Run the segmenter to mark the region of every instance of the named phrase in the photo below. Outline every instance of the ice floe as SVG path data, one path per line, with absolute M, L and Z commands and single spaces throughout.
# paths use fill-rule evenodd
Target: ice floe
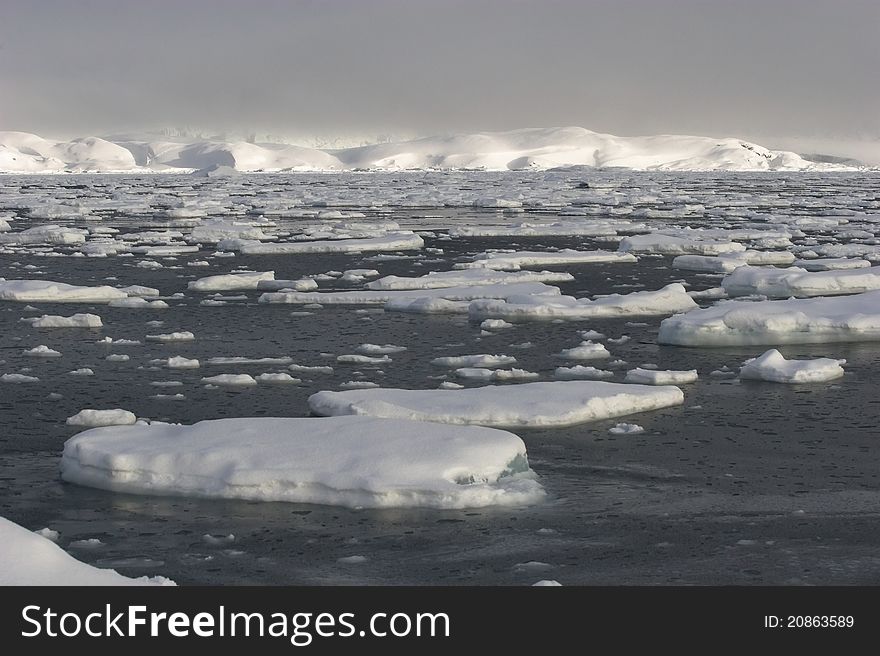
M 675 386 L 655 387 L 612 383 L 601 381 L 527 382 L 512 386 L 493 386 L 456 390 L 414 390 L 383 388 L 340 392 L 322 391 L 309 397 L 309 407 L 317 415 L 363 415 L 455 424 L 476 424 L 501 427 L 558 427 L 621 416 L 681 404 L 684 398 L 682 391 Z
M 543 499 L 543 489 L 529 468 L 524 444 L 518 436 L 496 429 L 442 425 L 362 417 L 331 418 L 243 418 L 210 420 L 191 425 L 157 423 L 95 429 L 78 434 L 65 443 L 61 464 L 61 477 L 68 482 L 121 492 L 231 498 L 366 507 L 415 506 L 449 508 L 531 504 Z
M 806 360 L 787 360 L 777 349 L 770 349 L 760 356 L 745 361 L 740 371 L 740 378 L 792 384 L 824 382 L 842 377 L 845 373 L 842 365 L 846 363 L 844 359 L 817 358 Z

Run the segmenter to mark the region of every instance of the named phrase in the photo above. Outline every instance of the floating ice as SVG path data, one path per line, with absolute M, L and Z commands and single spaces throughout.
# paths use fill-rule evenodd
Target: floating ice
M 557 357 L 570 360 L 584 360 L 601 359 L 611 357 L 611 355 L 604 345 L 587 340 L 581 342 L 578 346 L 562 350 Z
M 265 272 L 251 272 L 208 276 L 188 283 L 188 289 L 201 292 L 257 289 L 260 281 L 274 281 L 274 271 L 269 271 Z
M 471 302 L 468 308 L 469 317 L 473 320 L 482 320 L 488 318 L 500 318 L 508 320 L 543 320 L 566 319 L 575 320 L 604 317 L 663 315 L 691 310 L 698 307 L 680 283 L 673 283 L 655 291 L 633 292 L 629 294 L 615 294 L 594 299 L 579 299 L 568 296 L 535 295 L 511 297 L 506 300 L 476 300 Z
M 653 387 L 594 381 L 565 381 L 561 382 L 535 382 L 509 386 L 493 386 L 456 390 L 412 390 L 385 388 L 339 392 L 323 391 L 309 396 L 309 407 L 317 415 L 363 415 L 455 424 L 477 424 L 502 427 L 558 427 L 621 416 L 683 403 L 683 393 L 676 387 Z
M 108 286 L 80 286 L 57 282 L 41 280 L 0 280 L 0 300 L 14 301 L 31 303 L 36 302 L 106 303 L 127 298 L 127 294 L 121 290 Z
M 40 345 L 29 349 L 27 349 L 22 352 L 23 355 L 28 357 L 49 358 L 55 358 L 63 356 L 59 351 L 52 349 L 45 345 Z
M 786 360 L 778 350 L 770 349 L 760 356 L 746 361 L 740 371 L 740 378 L 791 384 L 824 382 L 842 377 L 845 373 L 841 365 L 845 364 L 847 360 L 842 360 L 826 358 L 818 358 L 807 360 Z
M 698 374 L 696 370 L 685 370 L 681 371 L 669 370 L 661 370 L 641 368 L 636 368 L 628 371 L 625 377 L 625 382 L 630 383 L 656 385 L 683 384 L 695 382 L 698 378 Z
M 630 236 L 621 240 L 619 246 L 620 252 L 656 253 L 667 255 L 695 254 L 700 255 L 715 255 L 746 250 L 746 247 L 739 243 L 730 241 L 703 240 L 652 233 L 652 234 Z
M 71 426 L 98 427 L 118 425 L 128 425 L 135 424 L 137 420 L 136 415 L 129 411 L 121 409 L 109 409 L 105 410 L 89 409 L 83 409 L 76 414 L 67 418 L 66 424 Z
M 198 368 L 200 367 L 200 363 L 198 359 L 189 359 L 182 356 L 175 356 L 167 359 L 166 364 L 167 368 L 180 369 L 187 369 Z
M 420 277 L 409 277 L 387 276 L 366 284 L 367 289 L 376 290 L 405 290 L 428 289 L 470 286 L 477 285 L 491 285 L 521 283 L 526 282 L 561 282 L 574 280 L 570 273 L 545 271 L 539 272 L 521 272 L 511 273 L 477 269 L 460 270 L 432 272 Z
M 286 255 L 312 253 L 353 253 L 391 251 L 421 249 L 424 245 L 423 239 L 418 235 L 408 230 L 371 238 L 302 242 L 277 242 L 265 243 L 254 241 L 233 239 L 220 241 L 218 245 L 219 249 L 236 251 L 244 255 Z
M 667 318 L 661 323 L 658 338 L 659 343 L 686 346 L 708 347 L 738 345 L 762 345 L 873 341 L 880 341 L 880 290 L 846 297 L 759 301 L 721 301 L 715 306 Z
M 257 385 L 257 381 L 251 376 L 247 374 L 220 374 L 202 378 L 201 382 L 206 384 L 224 386 L 236 387 L 253 386 Z
M 564 249 L 559 251 L 545 252 L 541 251 L 495 252 L 483 253 L 475 256 L 472 262 L 455 264 L 456 269 L 486 269 L 517 271 L 521 268 L 567 264 L 575 265 L 601 263 L 633 263 L 638 260 L 633 254 L 610 251 L 580 251 L 569 249 Z
M 165 342 L 194 341 L 195 336 L 192 332 L 186 331 L 181 331 L 179 332 L 175 332 L 163 334 L 150 335 L 146 335 L 145 339 L 148 341 Z
M 34 328 L 95 328 L 102 327 L 103 324 L 100 316 L 86 313 L 78 313 L 68 317 L 56 315 L 42 315 L 41 317 L 28 320 Z
M 758 294 L 776 298 L 824 296 L 861 293 L 880 289 L 880 266 L 867 268 L 811 272 L 795 267 L 784 269 L 749 267 L 739 267 L 724 278 L 721 283 L 726 292 L 732 297 Z
M 475 367 L 487 368 L 494 367 L 498 367 L 517 363 L 516 357 L 506 355 L 474 354 L 475 355 L 453 356 L 448 356 L 435 358 L 430 361 L 432 365 L 450 368 Z
M 611 378 L 615 375 L 613 372 L 596 368 L 591 366 L 576 365 L 572 367 L 557 367 L 554 371 L 554 377 L 563 380 L 575 380 L 579 379 L 592 380 L 598 380 Z
M 52 541 L 0 516 L 0 564 L 0 586 L 53 586 L 60 585 L 71 586 L 174 585 L 172 581 L 163 577 L 142 577 L 134 579 L 123 576 L 113 570 L 96 568 L 73 558 Z
M 363 507 L 419 506 L 441 508 L 456 508 L 536 503 L 544 493 L 528 466 L 525 446 L 518 436 L 499 430 L 358 417 L 325 418 L 250 418 L 203 421 L 190 426 L 158 423 L 96 429 L 81 433 L 66 442 L 61 462 L 61 477 L 68 482 L 122 492 L 282 501 Z
M 259 302 L 264 303 L 308 304 L 313 303 L 323 304 L 382 305 L 392 302 L 397 303 L 408 303 L 428 300 L 467 301 L 486 298 L 499 299 L 522 295 L 531 296 L 554 296 L 560 293 L 558 288 L 538 282 L 476 285 L 423 289 L 401 290 L 368 290 L 333 292 L 266 292 L 259 297 Z

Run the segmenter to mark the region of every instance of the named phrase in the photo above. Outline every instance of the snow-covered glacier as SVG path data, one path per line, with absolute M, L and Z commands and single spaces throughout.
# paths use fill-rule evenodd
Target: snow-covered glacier
M 436 136 L 340 149 L 320 149 L 281 143 L 252 143 L 243 141 L 162 139 L 90 136 L 67 141 L 58 141 L 23 132 L 0 132 L 0 172 L 31 173 L 76 172 L 156 172 L 311 171 L 445 169 L 518 170 L 581 166 L 642 170 L 707 171 L 829 170 L 848 167 L 806 160 L 794 152 L 774 150 L 738 138 L 673 135 L 627 137 L 598 133 L 579 127 L 558 127 Z

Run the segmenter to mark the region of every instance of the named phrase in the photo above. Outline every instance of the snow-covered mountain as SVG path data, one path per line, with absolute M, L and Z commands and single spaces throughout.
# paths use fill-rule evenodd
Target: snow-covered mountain
M 365 169 L 393 170 L 412 169 L 471 169 L 504 170 L 541 169 L 570 166 L 615 167 L 643 170 L 678 170 L 785 171 L 845 169 L 843 164 L 812 162 L 791 151 L 776 151 L 739 139 L 673 135 L 626 137 L 597 133 L 578 127 L 538 128 L 425 138 L 340 149 L 318 149 L 278 143 L 258 143 L 199 140 L 142 141 L 116 137 L 109 140 L 91 136 L 62 143 L 23 132 L 0 132 L 0 172 L 30 173 L 59 172 L 128 172 L 145 171 L 186 172 L 223 166 L 242 171 L 323 171 Z

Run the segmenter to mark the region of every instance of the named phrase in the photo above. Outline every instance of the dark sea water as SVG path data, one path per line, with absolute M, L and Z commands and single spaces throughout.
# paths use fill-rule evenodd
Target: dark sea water
M 248 298 L 219 307 L 199 306 L 203 293 L 168 299 L 168 310 L 137 310 L 96 305 L 40 304 L 34 313 L 22 303 L 0 302 L 0 374 L 30 368 L 40 383 L 0 385 L 0 515 L 29 528 L 51 527 L 61 533 L 60 545 L 97 537 L 104 546 L 69 549 L 79 559 L 132 576 L 162 574 L 182 584 L 530 584 L 542 578 L 569 584 L 880 584 L 880 343 L 786 346 L 785 357 L 845 357 L 846 377 L 827 384 L 783 385 L 709 375 L 725 365 L 733 369 L 766 349 L 759 347 L 700 349 L 657 345 L 660 317 L 524 324 L 487 336 L 464 316 L 389 314 L 377 307 L 326 306 L 307 316 L 291 316 L 300 306 L 257 304 L 258 292 L 233 292 Z M 684 406 L 567 428 L 517 431 L 527 445 L 530 463 L 548 492 L 547 502 L 533 507 L 437 511 L 424 509 L 361 510 L 315 505 L 139 496 L 95 490 L 61 482 L 57 468 L 64 441 L 77 432 L 63 421 L 85 407 L 119 407 L 152 419 L 186 423 L 220 417 L 308 416 L 307 396 L 350 380 L 366 380 L 392 387 L 435 389 L 445 372 L 427 364 L 443 354 L 502 353 L 517 356 L 520 366 L 549 380 L 560 361 L 553 354 L 579 343 L 578 329 L 632 338 L 624 344 L 606 343 L 614 358 L 628 362 L 614 368 L 618 383 L 629 368 L 651 362 L 661 369 L 698 369 L 700 381 L 684 386 Z M 165 295 L 185 291 L 187 280 L 245 266 L 289 279 L 336 269 L 377 268 L 384 275 L 418 275 L 442 269 L 486 249 L 617 248 L 612 242 L 587 238 L 444 238 L 443 227 L 528 220 L 464 207 L 366 207 L 368 198 L 355 195 L 366 214 L 436 231 L 425 246 L 444 250 L 418 259 L 372 261 L 369 255 L 315 255 L 215 258 L 209 268 L 184 266 L 214 251 L 159 260 L 165 269 L 134 267 L 142 258 L 41 257 L 27 250 L 0 254 L 0 276 L 42 278 L 82 284 L 139 284 L 156 287 Z M 631 204 L 641 184 L 639 207 L 676 207 L 675 198 L 715 199 L 724 212 L 709 208 L 664 220 L 664 225 L 730 225 L 737 201 L 756 198 L 748 211 L 822 217 L 840 208 L 868 213 L 878 204 L 877 178 L 776 179 L 757 176 L 671 177 L 630 177 L 618 183 Z M 552 267 L 574 273 L 575 281 L 559 284 L 563 293 L 578 296 L 636 291 L 686 279 L 694 290 L 717 286 L 721 278 L 671 269 L 669 256 L 625 264 Z M 204 366 L 194 370 L 170 370 L 150 362 L 173 354 L 204 360 L 215 356 L 292 357 L 298 364 L 334 366 L 333 375 L 304 375 L 304 384 L 206 390 L 199 379 L 212 374 L 286 371 L 285 366 Z M 79 191 L 69 178 L 0 178 L 5 208 L 21 216 L 9 199 L 16 193 L 98 197 L 122 183 L 111 177 L 84 178 Z M 103 317 L 104 329 L 38 330 L 20 321 L 21 317 L 89 311 Z M 401 344 L 409 349 L 382 365 L 340 365 L 334 359 L 366 342 Z M 550 182 L 473 176 L 443 182 L 457 189 L 495 187 L 508 194 L 518 182 L 554 198 Z M 125 346 L 95 343 L 104 336 L 131 339 L 178 330 L 195 332 L 195 342 Z M 162 219 L 108 211 L 102 223 L 126 232 L 164 224 Z M 247 184 L 271 199 L 286 192 L 284 179 L 256 177 Z M 295 184 L 331 184 L 339 197 L 360 179 L 307 177 Z M 43 343 L 64 354 L 56 359 L 25 358 L 21 351 Z M 621 420 L 642 425 L 643 434 L 615 435 L 607 430 Z M 150 177 L 133 187 L 173 199 L 176 181 L 154 193 Z M 210 544 L 203 535 L 235 535 L 230 543 Z M 95 369 L 94 377 L 72 376 L 66 373 L 81 366 Z M 158 400 L 150 396 L 180 392 L 186 400 Z M 128 353 L 128 362 L 106 362 L 109 353 Z M 358 288 L 338 282 L 322 284 L 322 290 Z M 180 387 L 160 388 L 150 382 L 180 380 Z M 534 215 L 552 219 L 557 209 L 534 209 Z M 342 564 L 337 559 L 365 555 L 364 563 Z M 834 240 L 833 231 L 800 239 Z

